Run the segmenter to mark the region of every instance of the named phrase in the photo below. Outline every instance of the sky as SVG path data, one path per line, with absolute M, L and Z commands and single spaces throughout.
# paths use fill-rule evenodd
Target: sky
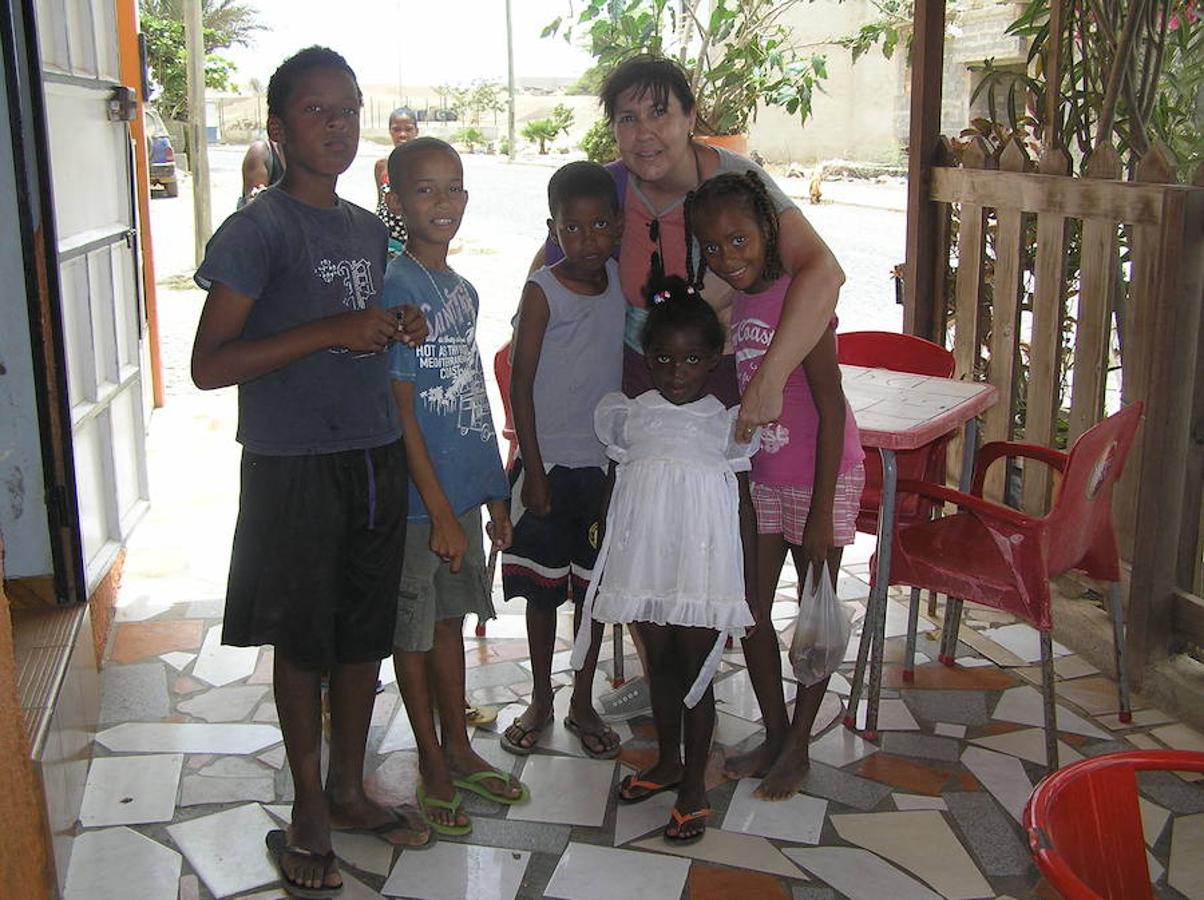
M 256 0 L 247 0 L 258 11 L 265 30 L 258 32 L 250 48 L 227 48 L 217 52 L 237 64 L 235 83 L 244 88 L 253 76 L 265 84 L 278 63 L 297 50 L 317 42 L 344 54 L 362 84 L 416 84 L 467 83 L 475 78 L 506 80 L 507 72 L 505 14 L 505 0 Z M 561 37 L 540 39 L 540 32 L 552 20 L 569 12 L 569 0 L 511 0 L 516 77 L 577 77 L 592 62 L 587 52 L 567 45 Z

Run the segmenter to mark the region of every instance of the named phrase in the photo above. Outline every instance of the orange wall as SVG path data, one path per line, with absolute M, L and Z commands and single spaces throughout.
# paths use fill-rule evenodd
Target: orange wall
M 0 896 L 33 900 L 50 897 L 51 869 L 47 840 L 48 831 L 40 792 L 35 781 L 16 683 L 13 637 L 8 601 L 3 588 L 3 544 L 0 540 L 0 822 L 5 823 L 4 848 L 0 855 Z

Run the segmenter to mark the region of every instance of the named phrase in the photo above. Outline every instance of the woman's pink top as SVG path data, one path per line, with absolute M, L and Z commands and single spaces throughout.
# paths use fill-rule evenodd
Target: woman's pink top
M 752 459 L 751 481 L 764 484 L 811 488 L 814 482 L 819 416 L 803 367 L 799 366 L 787 379 L 783 393 L 782 413 L 777 422 L 764 426 L 761 432 L 761 449 Z M 790 283 L 790 276 L 783 276 L 761 293 L 751 294 L 736 292 L 733 296 L 731 328 L 739 386 L 742 393 L 758 369 L 779 323 L 786 291 Z M 847 472 L 863 459 L 863 453 L 853 413 L 846 400 L 844 442 L 839 474 Z

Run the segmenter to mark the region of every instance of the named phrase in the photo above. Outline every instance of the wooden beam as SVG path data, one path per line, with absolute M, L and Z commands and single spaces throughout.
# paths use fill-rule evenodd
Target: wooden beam
M 905 268 L 904 332 L 943 342 L 943 336 L 935 334 L 937 305 L 944 303 L 944 285 L 936 282 L 935 256 L 937 251 L 938 215 L 936 205 L 929 200 L 929 176 L 939 154 L 946 0 L 916 0 L 914 8 L 909 147 L 906 263 Z

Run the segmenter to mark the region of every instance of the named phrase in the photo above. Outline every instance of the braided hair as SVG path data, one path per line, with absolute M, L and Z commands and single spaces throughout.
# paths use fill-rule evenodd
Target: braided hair
M 777 211 L 762 179 L 755 170 L 749 169 L 744 174 L 726 173 L 715 176 L 703 182 L 698 189 L 687 194 L 683 210 L 686 234 L 687 256 L 686 264 L 688 281 L 697 288 L 701 286 L 706 270 L 706 256 L 701 251 L 696 272 L 693 260 L 693 248 L 695 241 L 695 223 L 698 217 L 717 204 L 732 203 L 740 205 L 760 225 L 765 242 L 765 258 L 761 277 L 768 282 L 776 281 L 785 272 L 779 250 L 779 223 Z
M 696 329 L 708 348 L 717 354 L 722 352 L 726 336 L 725 330 L 713 308 L 704 299 L 696 287 L 679 276 L 670 275 L 651 281 L 646 289 L 646 298 L 649 312 L 641 335 L 641 344 L 645 354 L 659 336 L 667 332 Z

